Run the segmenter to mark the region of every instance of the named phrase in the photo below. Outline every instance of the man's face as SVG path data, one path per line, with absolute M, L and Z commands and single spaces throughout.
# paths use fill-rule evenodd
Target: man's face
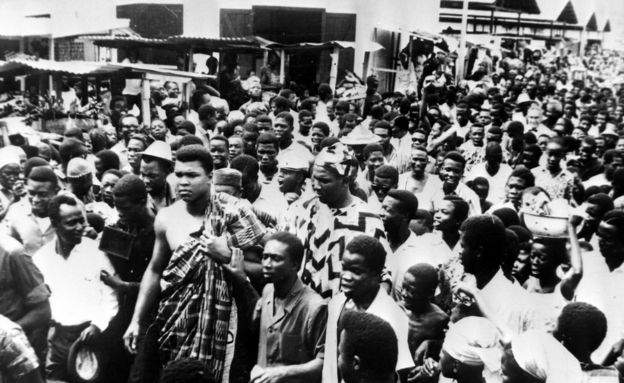
M 383 199 L 380 216 L 384 225 L 386 232 L 393 232 L 399 229 L 402 221 L 402 217 L 400 213 L 400 202 L 394 198 L 389 196 L 387 196 Z
M 374 176 L 373 182 L 371 185 L 371 187 L 381 203 L 391 189 L 396 188 L 397 185 L 393 184 L 393 181 L 389 178 Z
M 301 129 L 307 132 L 311 129 L 313 122 L 313 117 L 311 116 L 302 116 L 299 122 L 300 126 Z
M 422 307 L 422 304 L 428 302 L 434 293 L 428 285 L 422 280 L 407 272 L 404 276 L 402 287 L 401 299 L 405 308 L 410 310 L 414 307 Z
M 330 206 L 337 200 L 342 198 L 348 191 L 348 186 L 345 179 L 334 172 L 320 166 L 313 166 L 312 186 L 313 190 L 319 198 L 320 201 Z
M 373 131 L 373 133 L 379 137 L 381 139 L 379 143 L 382 147 L 386 148 L 388 146 L 390 139 L 390 133 L 388 129 L 375 127 Z
M 478 116 L 477 119 L 478 123 L 479 123 L 484 126 L 487 126 L 489 123 L 490 125 L 491 119 L 490 112 L 488 111 L 481 111 Z
M 12 190 L 13 186 L 20 176 L 20 164 L 9 164 L 0 169 L 0 185 L 4 188 L 8 190 Z
M 272 125 L 270 121 L 258 121 L 257 124 L 258 128 L 258 132 L 259 134 L 268 133 L 273 133 L 273 129 Z
M 463 176 L 464 169 L 464 165 L 451 159 L 445 159 L 440 170 L 440 174 L 442 179 L 446 185 L 453 188 L 457 186 Z
M 168 97 L 172 98 L 176 98 L 178 97 L 180 93 L 179 86 L 174 82 L 169 82 L 166 89 L 167 91 Z
M 111 109 L 116 112 L 121 113 L 127 110 L 127 106 L 125 100 L 117 100 L 113 105 Z
M 462 264 L 466 273 L 474 274 L 480 270 L 479 259 L 479 250 L 475 247 L 472 246 L 466 241 L 464 232 L 462 232 L 460 236 L 460 261 Z
M 166 184 L 166 178 L 168 174 L 162 169 L 160 165 L 157 161 L 153 161 L 147 162 L 144 160 L 142 160 L 140 166 L 140 178 L 145 184 L 147 191 L 150 195 L 159 195 L 164 192 Z
M 111 125 L 106 125 L 104 128 L 105 133 L 110 145 L 114 145 L 117 141 L 117 133 L 115 127 Z
M 228 154 L 229 156 L 227 145 L 223 140 L 216 140 L 214 139 L 210 141 L 210 147 L 209 151 L 213 159 L 214 167 L 216 169 L 218 169 L 226 167 L 228 162 Z
M 86 226 L 84 212 L 80 205 L 74 206 L 62 204 L 59 209 L 59 221 L 54 223 L 54 227 L 56 230 L 57 235 L 62 242 L 68 244 L 75 245 L 79 244 L 82 240 L 83 231 Z
M 297 189 L 300 182 L 300 171 L 289 169 L 281 168 L 278 174 L 278 178 L 279 190 L 284 194 L 293 192 L 297 192 Z
M 518 280 L 525 280 L 528 276 L 530 272 L 530 261 L 531 253 L 521 248 L 516 259 L 514 262 L 512 270 L 512 275 Z
M 549 142 L 546 148 L 547 164 L 548 170 L 552 171 L 556 171 L 560 169 L 560 164 L 565 155 L 563 148 L 558 144 L 554 142 Z
M 385 159 L 383 155 L 383 152 L 379 151 L 375 151 L 370 153 L 368 158 L 366 161 L 366 166 L 367 166 L 369 170 L 369 174 L 379 167 L 383 165 L 385 161 Z
M 271 240 L 266 243 L 262 259 L 262 273 L 266 280 L 272 283 L 278 283 L 281 281 L 285 281 L 290 280 L 293 276 L 297 274 L 298 269 L 298 265 L 294 264 L 291 258 L 287 252 L 287 245 L 277 240 Z
M 120 196 L 114 195 L 114 204 L 119 216 L 120 221 L 127 223 L 135 223 L 139 221 L 139 218 L 145 209 L 146 200 L 138 201 L 133 201 L 130 197 L 126 196 Z
M 231 161 L 237 156 L 243 153 L 244 147 L 244 145 L 242 137 L 238 136 L 231 136 L 228 140 L 229 144 L 228 146 L 229 156 L 229 160 Z
M 282 118 L 277 118 L 274 123 L 274 134 L 281 140 L 289 138 L 292 134 L 292 128 L 286 120 Z
M 134 168 L 138 168 L 140 165 L 141 155 L 139 154 L 145 150 L 144 143 L 140 140 L 132 139 L 128 142 L 127 151 L 127 156 L 129 164 Z
M 261 170 L 274 170 L 277 166 L 277 150 L 273 144 L 259 143 L 257 149 L 257 157 L 259 164 Z
M 412 140 L 412 145 L 426 145 L 427 141 L 427 139 L 426 135 L 420 132 L 417 132 L 413 133 L 411 138 Z
M 123 138 L 127 141 L 129 140 L 130 136 L 138 132 L 139 125 L 138 121 L 135 117 L 131 117 L 129 116 L 122 119 L 121 124 L 121 133 Z
M 510 177 L 506 184 L 506 197 L 507 201 L 513 202 L 515 204 L 519 204 L 521 199 L 522 193 L 526 187 L 526 183 L 524 179 L 519 177 Z
M 596 147 L 595 146 L 585 142 L 581 142 L 580 155 L 580 159 L 583 161 L 587 161 L 593 158 L 594 158 L 596 151 Z M 624 141 L 623 143 L 623 150 L 624 148 Z
M 552 254 L 546 246 L 540 243 L 533 243 L 531 246 L 531 252 L 530 256 L 531 266 L 531 275 L 536 278 L 540 278 L 546 276 L 554 271 L 557 266 Z
M 549 138 L 546 136 L 539 136 L 537 140 L 537 144 L 544 153 L 548 144 Z
M 462 126 L 466 125 L 466 123 L 468 123 L 469 112 L 467 108 L 463 106 L 461 107 L 457 107 L 456 112 L 456 118 L 458 123 Z
M 413 174 L 420 177 L 420 176 L 424 175 L 425 170 L 428 163 L 428 157 L 427 153 L 421 150 L 412 150 L 411 161 L 411 165 Z
M 347 298 L 356 299 L 366 295 L 378 287 L 380 280 L 380 275 L 369 267 L 366 263 L 365 259 L 362 255 L 345 251 L 342 261 L 341 282 L 340 288 Z
M 28 198 L 34 215 L 38 217 L 47 217 L 48 213 L 48 206 L 50 199 L 57 194 L 57 187 L 51 182 L 44 182 L 27 179 L 26 188 L 28 194 Z
M 454 230 L 457 228 L 457 222 L 454 216 L 455 209 L 455 205 L 450 201 L 443 200 L 436 205 L 433 220 L 433 228 L 440 231 L 444 232 Z
M 599 249 L 607 264 L 612 268 L 617 268 L 623 257 L 622 239 L 619 237 L 617 229 L 618 228 L 603 221 L 598 225 L 597 235 L 599 239 Z
M 252 83 L 248 91 L 250 97 L 256 99 L 260 97 L 262 93 L 262 89 L 260 84 L 261 83 L 256 82 Z
M 209 198 L 210 196 L 211 174 L 207 174 L 199 161 L 194 161 L 184 162 L 176 161 L 174 170 L 175 174 L 178 179 L 178 194 L 183 201 L 187 202 L 193 202 L 203 198 Z
M 101 182 L 101 189 L 100 189 L 102 200 L 110 206 L 114 205 L 113 189 L 118 181 L 119 181 L 119 177 L 116 175 L 111 173 L 107 173 L 102 177 Z
M 530 127 L 534 128 L 538 127 L 541 121 L 541 114 L 538 110 L 532 109 L 528 112 L 527 117 L 527 123 Z
M 249 155 L 256 156 L 256 149 L 255 151 L 257 137 L 254 133 L 250 132 L 244 132 L 243 137 L 244 149 L 244 153 Z
M 313 127 L 310 134 L 310 139 L 313 144 L 315 145 L 319 145 L 320 143 L 326 136 L 321 128 Z
M 470 133 L 471 139 L 474 145 L 477 146 L 481 146 L 483 145 L 484 133 L 484 129 L 480 127 L 475 127 L 473 128 L 472 128 Z
M 606 125 L 607 118 L 606 114 L 602 113 L 598 113 L 596 117 L 596 122 L 598 126 L 603 127 Z
M 152 122 L 150 130 L 151 135 L 157 140 L 165 140 L 168 130 L 165 124 L 162 120 L 156 120 Z

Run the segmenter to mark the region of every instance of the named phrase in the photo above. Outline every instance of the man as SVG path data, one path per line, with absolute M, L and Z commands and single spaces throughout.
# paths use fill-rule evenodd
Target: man
M 452 195 L 458 196 L 469 204 L 469 215 L 474 215 L 480 213 L 480 203 L 479 198 L 474 191 L 460 181 L 463 177 L 466 162 L 459 152 L 448 152 L 444 158 L 440 171 L 440 177 L 442 180 L 442 194 L 439 189 L 433 191 L 428 185 L 427 190 L 423 191 L 423 200 L 433 201 L 431 206 L 421 206 L 433 212 L 435 206 L 441 203 L 445 196 Z
M 109 343 L 110 357 L 109 364 L 115 368 L 110 371 L 110 381 L 127 381 L 132 361 L 132 357 L 124 351 L 123 335 L 130 322 L 135 306 L 141 279 L 149 263 L 151 257 L 155 239 L 154 228 L 154 213 L 147 204 L 148 198 L 147 187 L 139 177 L 129 174 L 124 176 L 118 181 L 113 190 L 114 203 L 119 215 L 118 221 L 107 227 L 126 234 L 116 237 L 103 238 L 99 249 L 106 252 L 115 270 L 115 274 L 111 274 L 105 271 L 102 272 L 102 281 L 111 288 L 115 290 L 119 299 L 119 311 L 110 324 L 105 334 Z
M 535 176 L 535 184 L 543 188 L 548 194 L 551 199 L 564 199 L 569 200 L 573 197 L 574 185 L 574 175 L 561 167 L 561 163 L 565 157 L 564 145 L 561 137 L 554 137 L 548 143 L 546 149 L 546 165 L 535 168 L 532 171 Z
M 510 176 L 509 176 L 505 185 L 505 197 L 504 202 L 493 205 L 487 212 L 488 215 L 497 210 L 507 207 L 519 212 L 521 207 L 522 192 L 527 188 L 535 186 L 535 178 L 532 172 L 525 167 L 519 166 L 511 172 Z
M 265 246 L 262 261 L 263 274 L 269 282 L 264 288 L 253 315 L 254 325 L 259 331 L 258 356 L 257 363 L 252 371 L 251 382 L 278 381 L 295 381 L 320 382 L 324 355 L 325 332 L 327 317 L 327 304 L 316 292 L 302 283 L 297 274 L 302 262 L 304 251 L 301 241 L 289 232 L 278 232 L 269 237 Z
M 275 177 L 274 177 L 278 170 L 278 160 L 277 160 L 279 149 L 279 139 L 277 136 L 270 133 L 264 133 L 259 136 L 257 140 L 256 147 L 257 159 L 260 167 L 258 177 L 260 180 L 261 184 L 271 184 L 275 185 L 277 181 Z
M 233 135 L 228 138 L 228 161 L 229 163 L 237 156 L 244 153 L 244 141 L 242 136 L 237 135 Z
M 386 160 L 383 154 L 383 149 L 381 145 L 377 143 L 372 143 L 364 146 L 362 153 L 365 164 L 365 168 L 362 172 L 358 172 L 358 175 L 356 179 L 357 184 L 361 188 L 370 196 L 372 192 L 371 185 L 374 179 L 374 173 L 377 168 L 385 164 Z
M 482 162 L 485 156 L 485 148 L 484 144 L 485 130 L 484 126 L 477 124 L 473 124 L 470 129 L 470 140 L 462 144 L 459 148 L 459 150 L 467 161 L 466 168 L 468 172 L 472 169 L 472 167 Z
M 502 163 L 503 159 L 503 152 L 501 147 L 498 143 L 493 142 L 486 144 L 485 153 L 485 162 L 480 163 L 475 165 L 466 177 L 466 180 L 473 180 L 478 177 L 483 177 L 489 182 L 489 192 L 487 196 L 487 200 L 494 204 L 502 203 L 505 199 L 505 186 L 508 179 L 513 170 L 509 165 Z
M 283 163 L 281 164 L 278 176 L 278 180 L 279 190 L 284 196 L 289 205 L 290 205 L 299 200 L 306 191 L 306 181 L 308 177 L 309 165 L 305 159 L 292 154 L 283 158 Z
M 531 170 L 538 167 L 540 164 L 540 159 L 542 156 L 542 151 L 538 145 L 534 144 L 530 144 L 525 147 L 523 151 L 522 158 L 522 163 L 527 169 Z
M 298 117 L 299 119 L 299 131 L 293 133 L 295 141 L 309 148 L 313 146 L 310 138 L 310 133 L 314 120 L 314 116 L 311 111 L 305 110 L 300 110 Z
M 138 133 L 139 126 L 139 122 L 136 116 L 128 114 L 121 116 L 119 120 L 120 127 L 119 128 L 119 133 L 118 142 L 110 149 L 118 154 L 120 161 L 120 165 L 122 169 L 129 166 L 128 157 L 128 151 L 127 147 L 130 140 L 130 138 L 133 134 Z
M 339 142 L 323 149 L 317 157 L 313 168 L 312 187 L 317 197 L 303 203 L 303 209 L 294 216 L 289 216 L 289 222 L 294 222 L 292 230 L 304 243 L 306 252 L 302 268 L 302 281 L 311 287 L 326 299 L 338 293 L 339 281 L 339 273 L 345 244 L 356 235 L 363 233 L 374 236 L 386 244 L 382 220 L 373 213 L 365 202 L 351 194 L 349 187 L 349 175 L 354 164 L 352 155 L 346 146 Z
M 152 212 L 155 214 L 161 209 L 171 205 L 175 200 L 175 196 L 172 185 L 167 181 L 173 169 L 173 162 L 171 148 L 169 144 L 161 141 L 154 141 L 145 151 L 141 153 L 140 174 L 140 178 L 144 183 L 148 194 L 147 203 Z
M 256 118 L 256 124 L 258 128 L 258 133 L 260 134 L 269 133 L 273 133 L 273 120 L 267 115 L 261 115 Z
M 417 263 L 426 262 L 436 267 L 448 260 L 440 258 L 440 254 L 434 254 L 423 247 L 423 242 L 411 231 L 409 226 L 411 221 L 415 216 L 418 209 L 418 200 L 413 194 L 405 190 L 390 190 L 382 203 L 382 211 L 380 215 L 385 228 L 392 253 L 388 258 L 389 269 L 392 276 L 392 290 L 391 295 L 395 300 L 400 301 L 404 275 L 408 268 Z
M 212 137 L 211 136 L 209 150 L 214 162 L 214 169 L 219 169 L 228 167 L 229 143 L 227 138 L 221 135 L 216 135 Z
M 85 205 L 95 202 L 95 196 L 92 189 L 93 183 L 93 171 L 88 161 L 82 158 L 74 158 L 68 162 L 66 177 L 68 186 L 67 191 L 69 192 Z
M 56 234 L 56 238 L 42 247 L 33 257 L 33 261 L 40 269 L 51 292 L 50 301 L 54 331 L 48 342 L 49 349 L 46 364 L 47 379 L 68 381 L 67 360 L 70 348 L 76 340 L 98 343 L 100 334 L 107 329 L 109 323 L 118 310 L 117 297 L 114 290 L 99 280 L 103 271 L 113 276 L 116 272 L 105 254 L 98 250 L 98 243 L 88 238 L 83 238 L 83 232 L 86 227 L 84 207 L 76 198 L 69 195 L 61 194 L 53 197 L 49 204 L 49 217 Z
M 385 159 L 385 162 L 398 168 L 399 166 L 399 162 L 398 155 L 397 151 L 390 141 L 392 129 L 390 123 L 384 120 L 381 120 L 376 123 L 373 128 L 373 132 L 379 139 L 379 143 L 383 150 L 383 155 Z M 402 169 L 398 169 L 401 174 L 403 171 Z
M 275 135 L 279 140 L 279 153 L 277 156 L 277 160 L 279 163 L 282 157 L 291 152 L 304 157 L 310 163 L 312 163 L 314 159 L 309 149 L 303 145 L 293 140 L 294 121 L 292 115 L 288 112 L 283 112 L 276 115 L 274 126 L 274 131 Z
M 393 120 L 392 127 L 392 134 L 391 145 L 396 148 L 398 155 L 399 172 L 402 173 L 409 169 L 411 162 L 411 154 L 412 138 L 409 133 L 409 121 L 407 117 L 400 115 Z
M 382 202 L 390 190 L 397 188 L 399 175 L 398 171 L 394 166 L 388 165 L 382 165 L 375 170 L 373 182 L 371 185 L 372 192 L 367 201 L 372 211 L 377 214 L 380 214 L 382 209 Z
M 153 343 L 158 338 L 157 344 L 163 365 L 172 360 L 192 356 L 208 364 L 217 381 L 228 380 L 233 353 L 233 343 L 228 342 L 229 337 L 236 338 L 235 330 L 231 326 L 233 301 L 221 265 L 230 261 L 232 247 L 241 248 L 246 254 L 246 260 L 252 259 L 251 248 L 256 246 L 264 234 L 264 228 L 249 207 L 233 197 L 221 193 L 211 196 L 212 159 L 207 149 L 200 145 L 187 145 L 176 152 L 175 174 L 178 178 L 178 201 L 158 213 L 154 225 L 156 239 L 150 263 L 143 277 L 133 317 L 124 336 L 126 347 L 132 352 L 136 352 L 137 336 L 148 320 L 150 308 L 160 300 L 158 314 L 147 335 Z M 198 289 L 202 291 L 181 304 L 180 299 Z M 223 217 L 217 223 L 206 220 L 206 216 Z M 143 366 L 151 374 L 157 373 L 158 368 Z M 150 352 L 143 348 L 142 353 Z M 206 284 L 207 277 L 211 283 Z
M 579 176 L 582 181 L 588 181 L 592 177 L 602 173 L 604 169 L 603 161 L 596 156 L 596 151 L 597 147 L 596 142 L 592 136 L 586 136 L 581 143 L 579 160 L 580 160 L 581 165 L 579 169 Z
M 21 192 L 23 194 L 23 183 L 19 182 L 20 172 L 20 158 L 12 151 L 7 147 L 0 149 L 0 219 L 2 219 L 12 204 L 19 201 Z
M 551 137 L 555 136 L 555 133 L 542 123 L 543 120 L 541 107 L 533 106 L 529 108 L 529 109 L 526 115 L 526 119 L 528 131 L 532 132 L 537 137 L 544 135 Z
M 51 315 L 49 300 L 50 293 L 44 283 L 43 276 L 39 270 L 34 264 L 30 255 L 25 250 L 23 246 L 14 239 L 3 233 L 0 233 L 0 284 L 2 288 L 0 292 L 0 315 L 6 317 L 20 326 L 27 335 L 40 361 L 44 364 L 48 329 Z
M 39 371 L 39 361 L 34 351 L 24 333 L 21 327 L 4 316 L 0 315 L 0 381 L 12 383 L 45 383 Z
M 426 211 L 430 209 L 432 205 L 432 201 L 428 198 L 433 193 L 424 193 L 425 188 L 438 191 L 441 190 L 442 182 L 439 177 L 426 171 L 428 164 L 430 160 L 424 145 L 414 145 L 412 148 L 411 167 L 411 172 L 402 173 L 399 177 L 398 189 L 407 190 L 415 194 L 419 201 L 420 205 L 425 207 Z
M 454 132 L 458 138 L 462 138 L 466 142 L 466 137 L 470 131 L 471 126 L 470 117 L 470 108 L 469 104 L 464 101 L 459 101 L 456 106 L 456 119 L 455 123 L 449 130 L 449 132 Z M 442 135 L 446 135 L 446 133 Z
M 21 202 L 11 206 L 3 222 L 7 233 L 21 243 L 29 255 L 33 255 L 39 249 L 53 238 L 55 234 L 48 217 L 48 207 L 49 201 L 59 192 L 58 180 L 53 170 L 49 167 L 41 166 L 33 168 L 28 176 L 26 187 L 29 203 Z
M 381 277 L 385 262 L 386 252 L 381 243 L 375 238 L 365 235 L 358 235 L 348 242 L 342 261 L 342 269 L 340 274 L 341 284 L 341 293 L 332 298 L 328 305 L 328 316 L 326 336 L 325 362 L 323 368 L 323 383 L 339 382 L 337 365 L 338 331 L 341 316 L 348 310 L 370 313 L 388 322 L 396 334 L 398 354 L 398 359 L 395 369 L 402 374 L 414 366 L 407 342 L 408 334 L 408 319 L 406 314 L 381 286 Z
M 365 312 L 351 311 L 346 311 L 342 318 L 338 351 L 338 370 L 345 383 L 364 383 L 368 382 L 393 383 L 396 378 L 395 373 L 398 356 L 397 341 L 397 336 L 390 324 L 374 315 Z
M 370 112 L 371 108 L 382 101 L 381 95 L 377 92 L 379 84 L 379 81 L 376 75 L 369 75 L 366 80 L 366 96 L 364 101 L 363 114 L 364 117 L 368 116 Z M 338 109 L 338 107 L 335 108 Z M 338 110 L 335 111 L 338 112 Z

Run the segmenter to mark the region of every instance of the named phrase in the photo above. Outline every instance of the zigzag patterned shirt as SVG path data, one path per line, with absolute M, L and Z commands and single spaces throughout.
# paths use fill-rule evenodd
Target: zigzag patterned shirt
M 294 220 L 295 224 L 291 229 L 304 243 L 305 252 L 304 259 L 300 272 L 302 281 L 316 291 L 324 298 L 330 298 L 339 293 L 341 265 L 342 256 L 349 241 L 358 235 L 364 234 L 372 236 L 380 240 L 388 255 L 391 254 L 384 229 L 383 223 L 377 214 L 373 212 L 366 202 L 354 196 L 352 202 L 349 206 L 339 209 L 331 209 L 315 197 L 303 203 L 300 210 L 290 213 L 295 214 Z

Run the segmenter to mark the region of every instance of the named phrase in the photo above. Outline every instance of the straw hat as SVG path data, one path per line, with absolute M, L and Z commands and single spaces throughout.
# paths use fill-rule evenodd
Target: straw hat
M 171 149 L 170 145 L 163 141 L 155 141 L 142 152 L 140 154 L 144 156 L 147 156 L 156 158 L 161 159 L 170 163 L 173 163 L 173 158 Z
M 381 140 L 378 136 L 374 134 L 363 125 L 358 125 L 348 134 L 340 139 L 343 144 L 350 145 L 366 145 L 379 142 Z

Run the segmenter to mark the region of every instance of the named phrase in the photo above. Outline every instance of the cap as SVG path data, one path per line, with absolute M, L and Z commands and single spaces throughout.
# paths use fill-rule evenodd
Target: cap
M 168 162 L 173 163 L 173 158 L 171 149 L 170 145 L 163 141 L 156 141 L 149 145 L 143 152 L 139 153 L 144 156 L 148 156 L 164 160 Z
M 309 169 L 310 165 L 307 159 L 303 156 L 299 154 L 295 154 L 294 152 L 290 152 L 281 158 L 279 166 L 282 169 L 294 170 L 303 171 L 307 173 Z
M 87 160 L 77 157 L 70 160 L 68 164 L 66 173 L 68 178 L 75 178 L 83 176 L 92 173 L 92 169 L 90 164 Z
M 229 186 L 238 187 L 242 187 L 242 173 L 238 170 L 230 168 L 224 168 L 213 171 L 213 181 L 214 185 Z

